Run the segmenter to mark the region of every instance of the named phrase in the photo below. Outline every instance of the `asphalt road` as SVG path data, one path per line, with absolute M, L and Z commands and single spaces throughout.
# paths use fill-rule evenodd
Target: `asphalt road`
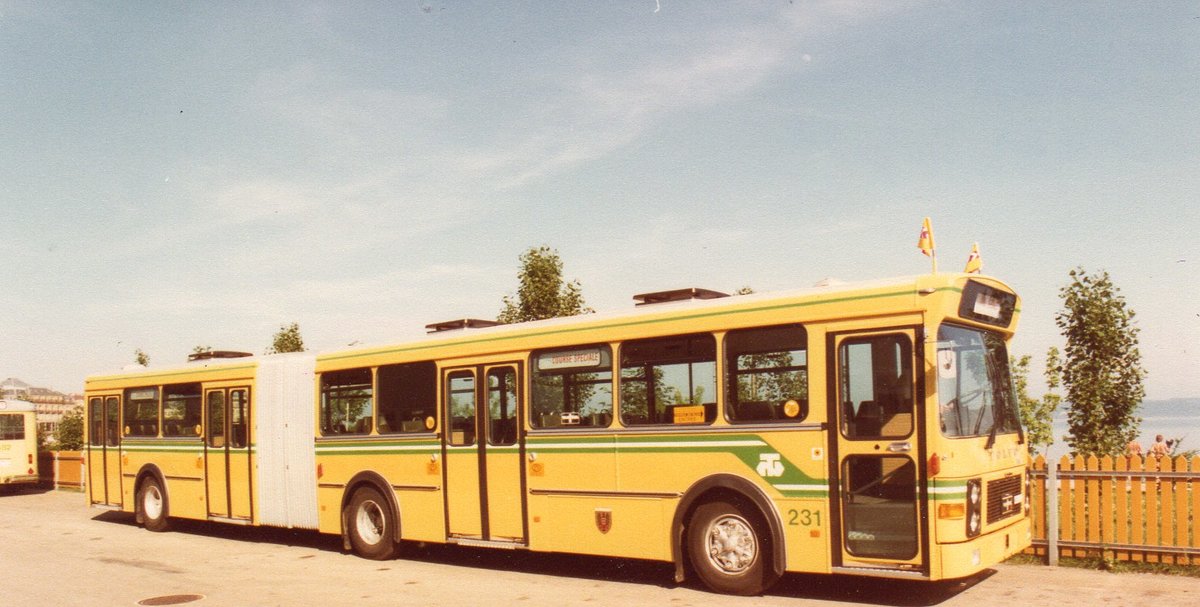
M 135 525 L 132 515 L 89 509 L 80 493 L 29 490 L 0 494 L 0 572 L 4 585 L 0 600 L 4 605 L 113 606 L 147 603 L 210 606 L 464 605 L 494 607 L 640 605 L 659 607 L 765 605 L 795 606 L 836 605 L 1056 606 L 1200 604 L 1200 580 L 1164 575 L 1124 574 L 1026 565 L 1003 565 L 966 581 L 930 584 L 839 576 L 788 575 L 764 597 L 734 597 L 712 594 L 693 584 L 674 585 L 669 565 L 626 560 L 446 547 L 415 549 L 397 560 L 382 562 L 364 560 L 342 552 L 339 538 L 304 532 L 179 521 L 171 533 L 151 533 Z M 198 595 L 193 601 L 181 603 L 182 595 Z

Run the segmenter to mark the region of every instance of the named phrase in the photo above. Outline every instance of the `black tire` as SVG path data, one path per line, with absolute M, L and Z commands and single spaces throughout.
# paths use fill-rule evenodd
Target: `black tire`
M 138 491 L 136 505 L 144 527 L 148 530 L 156 532 L 166 531 L 170 528 L 168 502 L 166 494 L 156 478 L 150 477 L 143 481 Z
M 354 552 L 364 558 L 375 560 L 389 560 L 397 555 L 397 546 L 393 538 L 395 520 L 389 504 L 375 488 L 365 487 L 355 492 L 346 509 L 345 517 L 349 539 Z
M 729 594 L 751 596 L 760 594 L 778 580 L 770 564 L 771 542 L 766 525 L 756 510 L 737 503 L 722 501 L 712 501 L 699 505 L 692 514 L 686 533 L 687 552 L 694 571 L 704 584 L 713 591 Z

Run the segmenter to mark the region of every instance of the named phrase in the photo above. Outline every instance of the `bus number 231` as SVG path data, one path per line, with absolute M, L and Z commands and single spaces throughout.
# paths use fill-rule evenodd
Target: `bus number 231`
M 788 512 L 789 518 L 787 523 L 791 526 L 803 526 L 808 527 L 821 525 L 821 511 L 805 509 L 801 510 L 791 509 Z

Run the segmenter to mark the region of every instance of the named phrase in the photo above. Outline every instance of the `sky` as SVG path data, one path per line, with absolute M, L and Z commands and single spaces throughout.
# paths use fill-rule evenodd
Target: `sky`
M 460 2 L 53 3 L 0 1 L 0 376 L 62 391 L 81 391 L 86 375 L 121 369 L 142 349 L 155 365 L 182 362 L 195 346 L 263 353 L 280 327 L 297 321 L 307 347 L 318 351 L 422 336 L 424 324 L 462 317 L 493 318 L 516 288 L 520 254 L 534 245 L 555 248 L 590 306 L 600 311 L 627 309 L 634 293 L 695 286 L 731 292 L 746 285 L 760 291 L 806 287 L 826 278 L 855 282 L 931 271 L 915 244 L 924 216 L 932 218 L 940 271 L 961 271 L 973 243 L 978 243 L 986 272 L 1011 284 L 1023 298 L 1023 316 L 1010 352 L 1033 355 L 1037 395 L 1046 349 L 1064 342 L 1054 321 L 1072 268 L 1108 272 L 1136 316 L 1148 398 L 1200 397 L 1200 5 L 1190 3 L 1061 3 L 792 1 Z

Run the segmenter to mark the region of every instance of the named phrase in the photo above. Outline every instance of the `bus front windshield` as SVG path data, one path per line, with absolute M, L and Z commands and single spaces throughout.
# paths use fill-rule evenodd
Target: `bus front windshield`
M 1000 336 L 991 332 L 950 325 L 943 325 L 939 328 L 937 354 L 940 425 L 944 435 L 950 437 L 971 437 L 988 436 L 993 440 L 996 435 L 1019 432 L 1020 426 L 1005 344 Z

